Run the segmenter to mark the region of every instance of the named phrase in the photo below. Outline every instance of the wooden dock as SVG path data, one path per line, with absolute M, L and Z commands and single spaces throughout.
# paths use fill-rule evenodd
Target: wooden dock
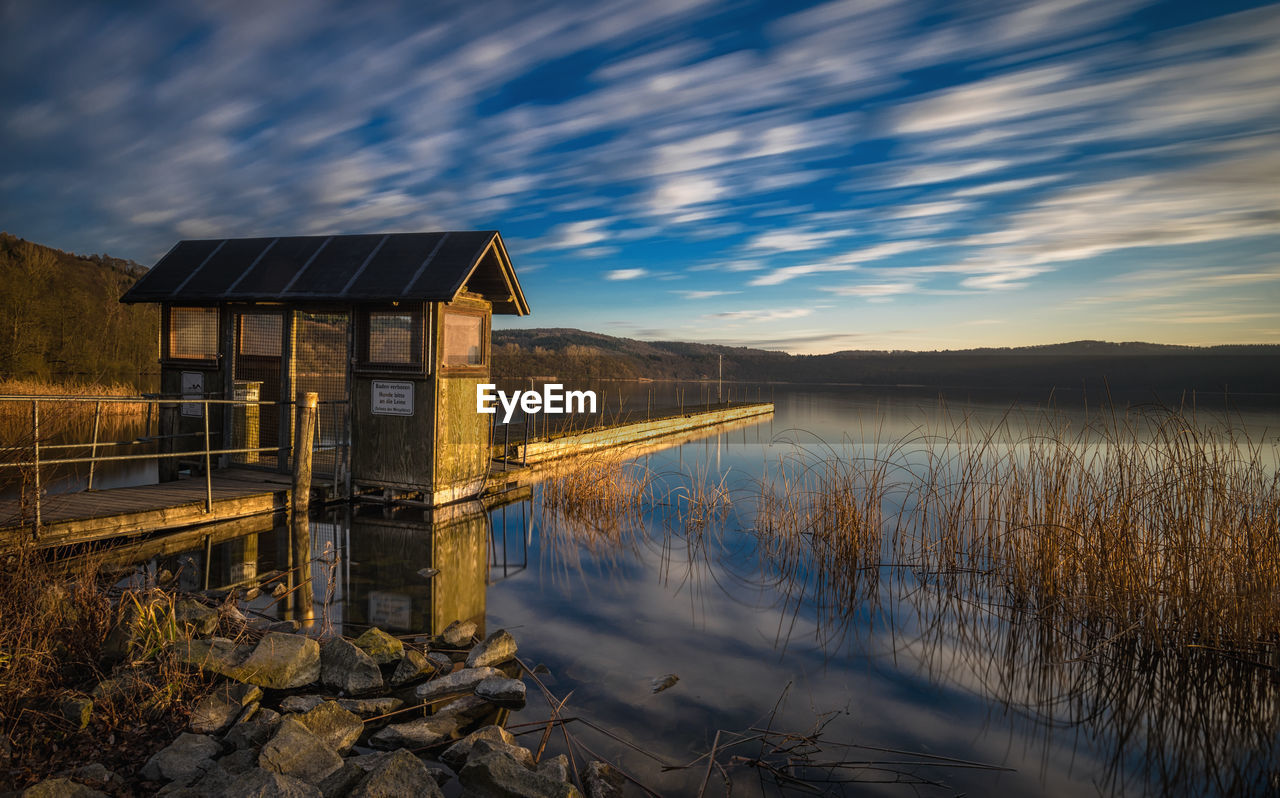
M 773 403 L 752 403 L 703 412 L 694 412 L 657 419 L 639 421 L 576 432 L 561 433 L 510 446 L 506 460 L 495 459 L 485 489 L 485 495 L 495 495 L 510 491 L 525 489 L 570 463 L 572 457 L 602 450 L 617 450 L 627 457 L 637 457 L 721 432 L 754 425 L 773 413 Z
M 212 476 L 212 510 L 206 511 L 206 487 L 204 478 L 182 479 L 171 482 L 98 491 L 87 491 L 47 497 L 42 512 L 42 523 L 36 545 L 46 547 L 126 537 L 158 531 L 214 523 L 288 510 L 291 475 L 246 469 L 230 469 L 216 472 Z M 0 548 L 18 535 L 31 535 L 31 523 L 21 523 L 18 501 L 0 502 Z

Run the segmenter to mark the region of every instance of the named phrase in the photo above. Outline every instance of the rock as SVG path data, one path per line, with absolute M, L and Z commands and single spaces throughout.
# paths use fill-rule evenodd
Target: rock
M 441 572 L 437 569 L 433 568 L 421 568 L 416 573 L 421 577 L 428 580 L 433 578 Z
M 218 609 L 220 616 L 231 624 L 239 626 L 246 625 L 248 621 L 247 617 L 238 608 L 235 604 L 227 602 L 220 605 Z
M 388 725 L 371 736 L 368 743 L 372 747 L 387 750 L 405 747 L 410 748 L 420 748 L 432 746 L 454 738 L 462 719 L 455 713 L 430 715 L 404 723 Z
M 261 595 L 261 589 L 257 586 L 252 586 L 242 590 L 240 594 L 240 598 L 245 601 L 251 601 L 257 598 Z
M 278 582 L 271 592 L 272 597 L 277 598 L 284 595 L 288 592 L 288 588 L 284 582 Z
M 477 696 L 503 708 L 522 709 L 526 703 L 526 687 L 523 681 L 502 676 L 486 678 L 476 685 L 475 692 Z
M 583 798 L 576 787 L 530 770 L 503 751 L 491 750 L 483 753 L 475 752 L 458 774 L 465 794 L 471 798 L 509 798 L 516 795 L 525 798 Z
M 87 786 L 63 777 L 57 777 L 42 781 L 27 788 L 20 794 L 21 798 L 108 798 L 107 794 Z
M 588 798 L 622 798 L 624 778 L 618 770 L 605 762 L 595 761 L 589 763 L 582 775 L 583 787 Z
M 327 776 L 342 767 L 343 761 L 335 751 L 292 715 L 282 720 L 275 734 L 263 747 L 259 755 L 258 763 L 261 768 L 300 779 L 310 784 L 318 784 Z
M 91 782 L 104 785 L 113 782 L 119 777 L 100 762 L 92 762 L 77 767 L 60 775 L 83 782 Z
M 94 700 L 109 703 L 125 700 L 133 700 L 143 693 L 152 691 L 151 686 L 132 672 L 126 672 L 116 676 L 110 677 L 99 682 L 93 689 L 90 694 Z
M 428 663 L 435 666 L 437 673 L 443 674 L 447 674 L 453 670 L 454 660 L 447 654 L 440 652 L 429 652 L 427 656 Z
M 415 649 L 406 648 L 403 656 L 389 680 L 390 686 L 401 686 L 425 676 L 433 675 L 438 669 L 437 665 L 427 659 L 425 655 Z
M 471 650 L 466 659 L 466 668 L 474 668 L 497 665 L 515 658 L 517 650 L 516 640 L 505 630 L 498 630 L 489 636 L 481 643 Z
M 320 645 L 307 636 L 272 632 L 265 635 L 250 655 L 239 667 L 239 679 L 259 686 L 277 689 L 291 689 L 315 683 L 321 676 Z
M 257 762 L 258 752 L 251 748 L 234 751 L 221 757 L 217 762 L 221 767 L 234 776 L 244 773 L 257 768 Z
M 496 726 L 487 726 L 475 732 L 449 747 L 440 756 L 441 761 L 459 773 L 471 757 L 494 751 L 499 751 L 509 756 L 526 768 L 532 770 L 535 766 L 534 757 L 530 750 L 518 745 L 511 734 Z
M 464 669 L 429 681 L 417 686 L 413 694 L 420 700 L 428 701 L 453 694 L 472 693 L 478 684 L 487 678 L 504 676 L 501 672 L 491 667 L 477 667 Z
M 246 646 L 241 646 L 228 639 L 216 638 L 177 641 L 172 649 L 176 660 L 181 664 L 198 668 L 203 671 L 236 678 L 241 664 L 250 655 L 250 649 Z
M 366 653 L 379 665 L 389 664 L 398 661 L 404 654 L 403 642 L 376 627 L 371 627 L 353 641 L 355 645 Z
M 536 769 L 539 774 L 558 781 L 564 782 L 568 782 L 569 778 L 569 764 L 567 756 L 563 753 L 553 758 L 547 759 L 540 763 Z
M 220 761 L 214 761 L 210 766 L 190 787 L 179 787 L 176 781 L 160 791 L 157 795 L 171 795 L 183 798 L 219 798 L 227 793 L 228 789 L 238 774 L 233 774 L 224 768 Z
M 318 788 L 296 778 L 259 768 L 256 768 L 238 777 L 229 787 L 226 794 L 227 798 L 321 798 L 322 794 Z
M 110 661 L 118 661 L 134 657 L 139 645 L 159 643 L 157 637 L 165 635 L 173 629 L 173 607 L 158 592 L 143 595 L 126 593 L 121 602 L 119 618 L 108 632 L 100 649 L 103 657 Z M 166 640 L 172 640 L 172 636 L 168 636 Z
M 443 798 L 443 795 L 426 765 L 409 751 L 399 749 L 384 757 L 349 794 L 350 798 L 383 798 L 387 796 L 425 796 L 429 798 Z
M 651 684 L 652 692 L 656 694 L 669 688 L 679 681 L 679 677 L 675 673 L 671 673 L 652 679 Z
M 328 699 L 324 696 L 315 694 L 305 694 L 303 695 L 294 695 L 288 696 L 282 700 L 279 706 L 281 711 L 287 713 L 300 713 L 307 712 L 324 703 Z
M 228 681 L 219 686 L 196 703 L 192 709 L 190 721 L 191 730 L 198 734 L 213 734 L 222 732 L 231 726 L 240 716 L 247 705 L 259 700 L 262 696 L 262 690 L 257 686 Z
M 388 696 L 357 699 L 338 699 L 338 706 L 362 718 L 373 718 L 389 714 L 401 708 L 405 703 L 402 699 Z
M 440 638 L 445 645 L 455 648 L 464 648 L 469 647 L 477 631 L 477 625 L 471 621 L 461 621 L 455 620 L 441 633 Z
M 380 688 L 383 684 L 382 674 L 375 661 L 361 649 L 341 638 L 335 637 L 325 642 L 321 649 L 321 681 L 324 686 L 350 694 Z
M 348 759 L 343 766 L 326 777 L 318 786 L 323 798 L 344 798 L 350 794 L 351 790 L 367 776 L 367 770 Z
M 496 710 L 485 700 L 473 695 L 466 695 L 442 706 L 437 711 L 436 715 L 451 714 L 459 717 L 459 725 L 463 725 L 489 714 L 496 714 Z
M 206 637 L 214 632 L 221 617 L 219 611 L 191 598 L 182 598 L 175 603 L 174 616 L 179 628 L 183 628 L 187 633 L 201 637 Z
M 200 776 L 212 766 L 212 758 L 221 753 L 221 748 L 215 740 L 206 735 L 182 733 L 173 743 L 150 757 L 141 770 L 141 776 L 150 781 L 174 781 L 184 785 L 190 783 Z
M 73 696 L 61 699 L 57 703 L 58 712 L 64 719 L 70 723 L 75 731 L 80 731 L 86 728 L 91 720 L 93 709 L 93 702 L 91 698 L 80 696 Z
M 260 746 L 275 733 L 281 721 L 280 714 L 268 708 L 261 708 L 256 713 L 250 714 L 238 721 L 227 733 L 225 738 L 226 742 L 240 749 L 251 749 Z
M 357 741 L 364 729 L 364 724 L 358 716 L 342 708 L 335 701 L 327 701 L 313 709 L 300 715 L 289 717 L 294 717 L 325 743 L 340 754 L 344 753 Z

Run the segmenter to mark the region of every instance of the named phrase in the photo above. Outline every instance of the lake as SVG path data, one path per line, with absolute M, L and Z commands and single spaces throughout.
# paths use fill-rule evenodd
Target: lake
M 542 487 L 530 498 L 485 512 L 473 504 L 443 511 L 334 508 L 312 521 L 316 605 L 320 625 L 353 636 L 372 623 L 399 635 L 439 633 L 454 618 L 475 618 L 484 631 L 511 630 L 530 669 L 530 704 L 508 722 L 533 747 L 550 710 L 531 680 L 534 675 L 559 700 L 580 762 L 595 755 L 613 760 L 643 785 L 662 795 L 726 794 L 809 794 L 793 777 L 832 795 L 1148 795 L 1263 794 L 1280 790 L 1280 693 L 1276 633 L 1225 651 L 1193 630 L 1184 644 L 1161 645 L 1145 625 L 1209 624 L 1184 605 L 1177 616 L 1109 618 L 1100 608 L 1064 588 L 1060 601 L 1046 601 L 1042 586 L 1021 593 L 1015 578 L 986 568 L 994 553 L 950 550 L 928 531 L 939 498 L 909 486 L 925 471 L 942 493 L 966 486 L 964 470 L 996 463 L 978 482 L 1044 457 L 1036 438 L 1077 434 L 1083 451 L 1107 453 L 1107 438 L 1080 430 L 1121 423 L 1121 412 L 1060 393 L 1049 421 L 1036 397 L 948 396 L 925 390 L 738 386 L 738 397 L 773 399 L 775 416 L 638 457 L 614 472 L 624 491 L 640 485 L 642 511 L 549 510 Z M 831 510 L 862 512 L 862 542 L 785 532 L 791 498 L 820 503 L 839 462 L 884 463 L 872 500 Z M 1233 405 L 1229 423 L 1248 437 L 1207 447 L 1243 451 L 1274 486 L 1280 426 L 1273 396 Z M 208 565 L 215 583 L 232 583 L 280 567 L 286 532 L 276 529 L 214 545 Z M 146 573 L 168 567 L 188 588 L 200 588 L 204 552 L 199 550 L 147 562 Z M 1139 425 L 1140 457 L 1158 459 L 1181 440 L 1157 424 Z M 1196 419 L 1217 424 L 1224 402 L 1196 399 Z M 844 489 L 858 502 L 866 467 Z M 626 386 L 634 407 L 654 386 Z M 551 754 L 567 750 L 559 729 L 548 740 Z M 1144 397 L 1133 412 L 1166 417 Z M 269 614 L 281 614 L 265 595 L 250 604 Z M 1130 604 L 1167 610 L 1137 595 Z

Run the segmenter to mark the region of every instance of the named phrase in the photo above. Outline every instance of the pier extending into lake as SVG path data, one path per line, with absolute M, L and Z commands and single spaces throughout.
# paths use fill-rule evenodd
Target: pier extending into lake
M 42 547 L 118 540 L 163 531 L 191 528 L 265 515 L 291 512 L 304 515 L 313 493 L 322 502 L 353 500 L 422 503 L 412 492 L 359 493 L 344 479 L 345 441 L 316 444 L 315 435 L 316 396 L 303 394 L 294 404 L 293 447 L 216 446 L 207 424 L 195 443 L 175 444 L 182 434 L 150 434 L 150 415 L 175 415 L 192 401 L 146 397 L 3 397 L 31 405 L 31 439 L 5 448 L 7 471 L 21 471 L 26 483 L 17 498 L 0 501 L 0 551 L 23 541 Z M 488 445 L 491 461 L 488 477 L 476 490 L 486 503 L 499 504 L 522 492 L 557 466 L 589 453 L 625 448 L 629 454 L 674 446 L 717 429 L 752 424 L 773 413 L 772 402 L 736 402 L 658 409 L 639 418 L 629 415 L 541 430 L 530 421 L 494 426 Z M 40 406 L 73 399 L 81 408 L 94 407 L 92 441 L 41 443 Z M 104 442 L 98 439 L 103 405 L 109 401 L 149 408 L 144 437 L 131 442 Z M 163 482 L 93 490 L 94 470 L 108 463 L 152 458 L 160 462 Z M 47 495 L 41 472 L 88 466 L 90 489 Z M 247 467 L 234 461 L 245 455 L 272 454 L 286 470 Z M 282 403 L 239 400 L 195 399 L 206 419 L 212 404 L 225 403 L 229 409 Z M 332 472 L 312 481 L 312 452 L 331 450 Z M 148 454 L 104 454 L 126 444 L 150 446 L 158 451 Z M 87 456 L 67 456 L 82 448 Z

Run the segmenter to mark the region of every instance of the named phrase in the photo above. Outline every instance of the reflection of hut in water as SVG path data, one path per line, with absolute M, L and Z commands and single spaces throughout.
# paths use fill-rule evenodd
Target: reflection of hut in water
M 438 634 L 453 620 L 472 620 L 484 634 L 486 580 L 488 568 L 489 517 L 478 502 L 467 502 L 429 510 L 404 508 L 358 512 L 351 518 L 350 557 L 353 563 L 343 609 L 343 621 L 360 626 L 373 625 L 394 633 Z

